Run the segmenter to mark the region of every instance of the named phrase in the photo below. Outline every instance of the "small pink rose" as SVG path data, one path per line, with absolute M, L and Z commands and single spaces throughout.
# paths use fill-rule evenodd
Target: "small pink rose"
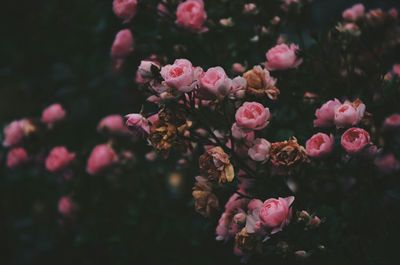
M 244 129 L 251 130 L 260 130 L 264 128 L 268 125 L 270 117 L 270 113 L 269 108 L 264 107 L 263 105 L 257 102 L 245 102 L 237 111 L 235 115 L 236 121 L 236 125 Z
M 135 16 L 137 9 L 137 0 L 114 0 L 113 3 L 113 10 L 116 16 L 125 21 L 123 22 L 128 22 Z
M 289 196 L 291 197 L 281 198 L 279 197 L 278 199 L 272 198 L 265 201 L 259 212 L 259 217 L 262 224 L 268 228 L 272 229 L 271 234 L 281 231 L 290 221 L 292 215 L 292 211 L 291 206 L 294 200 L 294 196 Z
M 363 4 L 356 4 L 349 8 L 343 11 L 342 16 L 345 20 L 350 21 L 355 21 L 364 16 L 365 10 L 365 8 Z
M 333 125 L 334 125 L 335 110 L 341 105 L 340 101 L 337 99 L 333 99 L 335 100 L 330 100 L 322 105 L 319 109 L 316 110 L 315 114 L 316 118 L 314 121 L 314 127 L 329 127 Z
M 365 111 L 365 105 L 362 103 L 357 104 L 359 105 L 355 105 L 349 102 L 345 102 L 345 103 L 335 109 L 334 124 L 339 128 L 343 128 L 356 125 L 360 122 L 364 115 Z
M 31 123 L 28 119 L 20 119 L 22 120 L 17 120 L 12 122 L 5 127 L 3 132 L 4 134 L 3 146 L 8 147 L 20 144 L 25 136 L 31 131 L 35 128 L 33 126 Z
M 178 59 L 171 65 L 167 65 L 161 68 L 161 72 L 160 73 L 164 80 L 165 84 L 172 88 L 174 88 L 181 92 L 189 92 L 193 90 L 195 86 L 195 73 L 196 75 L 195 69 L 190 61 L 186 59 Z
M 140 114 L 132 113 L 134 114 L 129 114 L 124 117 L 128 120 L 126 120 L 126 125 L 130 128 L 131 128 L 140 132 L 144 132 L 148 134 L 149 134 L 150 130 L 149 120 L 144 117 Z
M 100 173 L 100 172 L 116 163 L 118 159 L 117 155 L 115 152 L 109 145 L 105 144 L 100 144 L 95 147 L 92 151 L 89 157 L 87 164 L 87 172 L 92 175 L 94 175 Z
M 61 121 L 65 119 L 66 113 L 61 104 L 57 103 L 55 104 L 53 104 L 48 107 L 42 112 L 41 121 L 46 124 L 50 126 L 51 126 L 56 123 Z
M 179 4 L 176 13 L 176 17 L 177 17 L 176 21 L 177 25 L 191 30 L 200 32 L 205 30 L 204 25 L 205 20 L 207 19 L 207 15 L 204 8 L 204 4 L 203 0 L 188 0 Z
M 344 132 L 341 138 L 341 143 L 342 147 L 346 150 L 347 153 L 351 154 L 355 154 L 363 150 L 370 142 L 370 136 L 368 132 L 363 129 L 359 128 L 353 127 Z
M 117 60 L 124 60 L 133 50 L 133 46 L 134 40 L 131 32 L 128 28 L 123 30 L 119 31 L 116 35 L 113 43 L 111 49 L 111 55 L 112 59 Z
M 333 148 L 334 140 L 333 136 L 322 133 L 318 133 L 314 135 L 306 142 L 306 151 L 309 156 L 315 158 L 317 158 L 325 156 L 331 153 Z
M 200 76 L 200 82 L 201 88 L 206 90 L 209 94 L 216 96 L 226 96 L 229 91 L 231 87 L 232 83 L 232 82 L 227 76 L 223 68 L 219 67 L 212 67 L 214 68 L 210 68 Z
M 17 147 L 10 150 L 7 155 L 7 159 L 6 163 L 8 168 L 15 168 L 22 165 L 23 164 L 28 161 L 28 155 L 25 149 L 21 147 Z
M 54 147 L 50 152 L 45 161 L 45 166 L 48 171 L 53 172 L 61 171 L 62 170 L 69 166 L 70 163 L 74 160 L 76 156 L 75 153 L 72 153 L 67 150 L 64 146 L 57 146 L 59 147 Z
M 266 67 L 269 70 L 284 70 L 293 68 L 297 68 L 302 62 L 302 59 L 297 58 L 297 53 L 299 49 L 298 45 L 292 44 L 289 45 L 285 44 L 279 44 L 269 50 L 266 54 L 266 60 L 267 58 Z
M 232 66 L 232 72 L 234 72 L 236 74 L 240 74 L 244 73 L 245 69 L 245 68 L 242 64 L 238 63 L 234 63 Z
M 60 214 L 66 217 L 71 217 L 74 213 L 76 209 L 76 206 L 72 200 L 71 197 L 67 196 L 62 196 L 64 197 L 61 197 L 58 203 L 58 210 Z
M 389 116 L 384 120 L 384 125 L 383 123 L 384 128 L 400 128 L 400 114 L 393 114 Z
M 247 141 L 253 141 L 255 136 L 254 131 L 245 130 L 237 125 L 237 123 L 234 123 L 231 128 L 232 134 L 233 137 L 238 140 L 242 140 L 243 139 Z
M 248 154 L 252 160 L 259 162 L 263 162 L 267 161 L 269 157 L 269 153 L 271 145 L 268 141 L 262 138 L 258 138 L 254 140 L 253 145 L 248 151 Z
M 128 131 L 126 126 L 125 126 L 123 117 L 121 115 L 115 114 L 117 115 L 110 115 L 105 117 L 99 122 L 98 127 L 97 126 L 98 131 L 105 130 L 112 133 L 125 133 Z

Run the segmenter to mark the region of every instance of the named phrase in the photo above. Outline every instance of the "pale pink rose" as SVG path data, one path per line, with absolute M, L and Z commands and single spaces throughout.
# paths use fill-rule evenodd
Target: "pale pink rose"
M 7 162 L 6 160 L 7 167 L 12 168 L 18 167 L 28 161 L 28 155 L 25 149 L 21 147 L 17 147 L 10 150 L 7 155 Z
M 335 110 L 341 105 L 341 102 L 337 99 L 333 99 L 335 100 L 330 100 L 322 105 L 319 109 L 316 110 L 315 114 L 316 118 L 314 121 L 314 127 L 329 127 L 333 125 L 334 125 Z
M 290 221 L 292 215 L 292 211 L 291 206 L 294 200 L 293 196 L 289 197 L 283 198 L 279 197 L 278 199 L 272 198 L 265 201 L 259 212 L 259 217 L 262 225 L 272 229 L 271 234 L 281 231 Z
M 113 43 L 111 49 L 111 55 L 112 59 L 117 60 L 122 60 L 126 58 L 133 50 L 133 46 L 134 40 L 131 31 L 128 29 L 123 29 L 125 30 L 120 30 L 116 35 Z
M 66 113 L 61 104 L 57 103 L 55 103 L 44 109 L 42 113 L 41 120 L 44 123 L 50 126 L 51 126 L 56 123 L 61 121 L 65 118 L 66 114 Z
M 57 146 L 59 147 L 54 147 L 50 152 L 45 161 L 45 166 L 48 171 L 53 172 L 61 171 L 62 170 L 69 166 L 70 163 L 74 160 L 76 156 L 75 153 L 70 152 L 63 146 Z
M 400 114 L 392 114 L 385 119 L 383 124 L 384 128 L 400 128 Z
M 260 130 L 264 128 L 268 125 L 270 117 L 270 113 L 269 108 L 264 107 L 263 105 L 257 102 L 245 102 L 236 112 L 235 117 L 237 125 L 238 126 L 244 129 L 253 130 Z
M 76 206 L 72 200 L 71 197 L 68 196 L 64 196 L 60 198 L 58 204 L 58 210 L 60 214 L 66 217 L 71 217 L 74 213 L 76 209 Z
M 236 74 L 241 74 L 245 71 L 245 67 L 242 64 L 238 63 L 234 63 L 232 66 L 232 72 L 234 72 Z
M 178 59 L 171 65 L 167 65 L 161 68 L 161 72 L 160 73 L 164 80 L 164 81 L 169 87 L 174 88 L 181 92 L 189 92 L 194 89 L 195 81 L 195 70 L 190 61 L 186 59 Z
M 382 174 L 390 174 L 400 169 L 400 161 L 391 153 L 377 157 L 374 162 L 374 163 L 378 169 Z
M 117 162 L 117 155 L 115 152 L 109 145 L 105 144 L 100 144 L 95 147 L 92 151 L 88 160 L 87 165 L 87 172 L 92 175 L 99 173 L 105 169 L 111 166 Z
M 176 18 L 177 16 L 176 23 L 180 26 L 195 31 L 204 31 L 204 23 L 207 18 L 207 15 L 205 11 L 204 6 L 203 0 L 188 0 L 179 4 L 176 13 Z
M 229 91 L 231 87 L 232 83 L 232 82 L 227 76 L 223 68 L 219 67 L 213 67 L 211 68 L 210 68 L 200 76 L 200 83 L 201 87 L 211 94 L 217 96 L 225 96 Z
M 245 130 L 237 125 L 237 123 L 234 123 L 231 128 L 232 134 L 232 135 L 235 139 L 239 140 L 243 139 L 247 141 L 253 141 L 255 136 L 255 135 L 254 131 Z
M 335 109 L 334 124 L 339 128 L 343 128 L 357 125 L 362 119 L 364 115 L 365 111 L 365 106 L 362 102 L 356 105 L 349 102 L 345 102 L 345 103 Z
M 137 74 L 140 79 L 144 81 L 142 83 L 150 81 L 154 76 L 153 69 L 156 71 L 160 71 L 160 67 L 158 63 L 151 61 L 142 60 L 138 68 Z
M 5 127 L 3 132 L 4 134 L 3 146 L 8 147 L 20 144 L 25 136 L 31 131 L 35 129 L 34 128 L 30 121 L 27 119 L 20 119 L 22 120 L 17 120 L 12 122 Z
M 238 76 L 231 80 L 231 86 L 229 90 L 229 98 L 234 99 L 240 99 L 244 97 L 245 96 L 247 83 L 246 79 L 240 76 Z
M 365 10 L 365 8 L 363 4 L 356 4 L 349 8 L 343 11 L 342 16 L 345 20 L 351 21 L 355 21 L 364 16 Z
M 248 151 L 248 154 L 252 160 L 259 162 L 263 162 L 267 161 L 269 157 L 269 153 L 271 145 L 266 139 L 260 138 L 258 138 L 254 140 L 253 145 Z
M 350 154 L 354 154 L 359 152 L 363 150 L 369 143 L 370 145 L 370 136 L 368 132 L 363 129 L 359 128 L 353 127 L 344 132 L 341 138 L 341 143 L 342 147 L 346 150 L 346 152 Z
M 126 125 L 130 128 L 131 128 L 140 132 L 144 132 L 148 134 L 150 131 L 150 127 L 149 120 L 144 117 L 140 114 L 132 113 L 134 114 L 129 114 L 124 117 L 128 120 L 126 120 Z
M 302 59 L 297 58 L 297 53 L 299 49 L 298 45 L 292 44 L 289 45 L 285 44 L 279 44 L 267 51 L 266 56 L 267 61 L 266 64 L 266 68 L 269 70 L 284 70 L 293 68 L 297 68 L 302 62 Z
M 114 115 L 110 115 L 105 117 L 99 122 L 98 127 L 97 126 L 98 131 L 105 130 L 112 133 L 125 133 L 128 131 L 126 126 L 125 126 L 123 117 L 120 115 L 116 114 Z
M 309 156 L 315 158 L 317 158 L 325 156 L 331 153 L 333 149 L 334 142 L 334 138 L 331 134 L 330 136 L 326 134 L 322 133 L 318 133 L 314 135 L 306 142 L 306 151 Z
M 113 3 L 113 10 L 116 16 L 125 21 L 123 22 L 128 22 L 135 16 L 137 9 L 137 0 L 114 0 Z

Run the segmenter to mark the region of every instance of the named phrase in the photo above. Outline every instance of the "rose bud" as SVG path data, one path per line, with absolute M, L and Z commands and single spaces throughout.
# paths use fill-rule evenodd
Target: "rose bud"
M 337 108 L 336 108 L 335 112 L 334 121 L 335 125 L 339 128 L 343 128 L 356 125 L 361 121 L 364 116 L 365 112 L 365 106 L 361 101 L 357 100 L 354 103 L 346 102 Z
M 62 106 L 60 104 L 56 103 L 51 105 L 42 111 L 41 121 L 51 127 L 52 126 L 56 123 L 61 121 L 65 119 L 66 113 Z
M 303 250 L 297 250 L 299 251 L 295 251 L 294 254 L 296 257 L 301 259 L 306 258 L 310 256 L 310 254 Z
M 117 155 L 115 152 L 109 145 L 105 144 L 100 144 L 95 147 L 92 151 L 89 157 L 86 170 L 90 175 L 94 175 L 97 174 L 116 163 L 118 159 Z
M 258 13 L 259 11 L 256 4 L 254 3 L 248 3 L 244 5 L 243 9 L 243 13 L 246 14 L 253 14 L 253 15 Z
M 285 227 L 290 221 L 292 215 L 292 211 L 291 206 L 294 200 L 293 196 L 288 197 L 284 198 L 279 197 L 278 199 L 272 198 L 265 201 L 259 212 L 259 217 L 262 224 L 263 225 L 271 229 L 271 234 L 278 233 L 276 232 L 282 231 L 283 227 Z
M 303 96 L 303 102 L 304 102 L 308 104 L 314 104 L 319 97 L 319 95 L 315 93 L 311 92 L 305 92 Z
M 318 227 L 321 223 L 321 219 L 317 216 L 313 216 L 313 217 L 310 221 L 308 225 L 312 227 Z
M 203 0 L 188 0 L 179 4 L 176 13 L 176 24 L 187 29 L 200 32 L 205 30 L 204 25 L 205 20 L 207 19 L 207 15 L 204 8 L 204 4 Z
M 298 45 L 292 44 L 289 45 L 285 44 L 279 44 L 267 51 L 266 56 L 267 61 L 266 64 L 266 68 L 271 71 L 276 70 L 284 70 L 293 68 L 297 68 L 302 62 L 302 59 L 297 58 L 297 53 L 299 49 Z
M 69 196 L 65 196 L 61 197 L 58 203 L 58 209 L 59 213 L 65 217 L 72 217 L 77 208 L 75 204 Z
M 12 122 L 5 127 L 3 132 L 4 134 L 3 146 L 8 147 L 20 144 L 23 140 L 24 137 L 27 136 L 36 130 L 36 129 L 29 119 L 22 119 L 21 120 L 17 120 Z
M 244 72 L 245 71 L 245 67 L 242 64 L 238 63 L 234 63 L 232 66 L 232 72 L 236 74 L 240 74 Z
M 150 128 L 149 121 L 144 117 L 140 114 L 138 114 L 132 113 L 134 114 L 129 114 L 124 117 L 128 120 L 126 120 L 126 126 L 140 132 L 144 132 L 148 134 L 149 134 L 150 130 Z
M 156 62 L 150 61 L 142 60 L 138 68 L 137 74 L 140 76 L 141 80 L 144 80 L 144 82 L 149 81 L 150 81 L 150 79 L 154 78 L 154 74 L 153 70 L 157 71 L 158 72 L 160 71 L 160 67 Z
M 341 138 L 341 144 L 347 153 L 351 154 L 355 154 L 361 151 L 369 144 L 370 144 L 370 136 L 368 132 L 363 129 L 353 127 L 344 132 Z
M 316 110 L 315 114 L 316 118 L 314 121 L 314 127 L 329 127 L 333 125 L 334 125 L 334 120 L 336 108 L 338 108 L 341 104 L 339 100 L 337 99 L 333 99 L 335 100 L 330 100 L 322 105 L 319 109 Z
M 393 114 L 389 116 L 384 120 L 383 126 L 385 129 L 389 129 L 400 128 L 400 114 Z
M 228 18 L 220 19 L 219 21 L 220 25 L 226 27 L 230 27 L 234 26 L 234 23 L 232 18 L 230 17 Z
M 7 159 L 6 163 L 8 168 L 15 168 L 22 165 L 23 164 L 28 161 L 28 155 L 25 149 L 21 147 L 17 147 L 10 150 L 7 155 Z
M 129 29 L 126 29 L 119 31 L 116 35 L 113 43 L 111 49 L 111 55 L 112 59 L 117 60 L 122 60 L 126 58 L 133 50 L 133 44 L 134 42 L 132 34 L 130 30 Z
M 268 96 L 271 100 L 276 100 L 280 92 L 275 86 L 276 82 L 276 79 L 270 76 L 269 70 L 264 69 L 260 66 L 254 66 L 252 69 L 243 74 L 243 78 L 245 78 L 247 82 L 246 92 L 249 94 L 260 97 L 264 96 Z
M 172 88 L 174 88 L 183 93 L 192 91 L 195 86 L 195 77 L 196 72 L 190 61 L 186 59 L 178 59 L 171 65 L 166 65 L 162 67 L 160 73 L 166 85 Z
M 347 20 L 348 21 L 355 21 L 364 16 L 365 10 L 365 8 L 363 4 L 356 4 L 351 7 L 343 11 L 342 15 L 343 19 Z
M 245 102 L 237 111 L 235 115 L 236 122 L 238 126 L 244 129 L 253 130 L 260 130 L 264 128 L 268 125 L 270 117 L 270 113 L 269 108 L 264 107 L 263 105 L 257 102 Z
M 110 115 L 105 117 L 100 121 L 98 125 L 97 130 L 100 131 L 104 130 L 111 133 L 125 133 L 128 131 L 126 126 L 125 126 L 123 117 L 121 115 L 115 114 L 117 115 Z
M 50 172 L 55 172 L 60 171 L 64 169 L 69 166 L 70 163 L 74 160 L 76 156 L 75 153 L 72 153 L 67 150 L 64 146 L 57 146 L 59 147 L 54 147 L 50 152 L 45 161 L 45 165 L 46 169 Z
M 319 158 L 327 155 L 331 153 L 333 149 L 334 141 L 333 135 L 328 136 L 327 134 L 322 133 L 318 133 L 314 135 L 306 142 L 306 151 L 309 156 L 315 158 Z
M 254 140 L 253 145 L 248 151 L 248 154 L 252 160 L 259 162 L 263 162 L 267 161 L 269 157 L 269 153 L 271 145 L 268 141 L 262 138 L 258 138 Z
M 230 89 L 232 84 L 232 80 L 229 79 L 226 74 L 223 68 L 221 67 L 212 67 L 214 68 L 210 68 L 200 76 L 200 84 L 203 91 L 206 90 L 204 94 L 211 94 L 211 95 L 219 97 L 227 95 Z
M 114 0 L 113 3 L 113 10 L 116 16 L 125 21 L 123 22 L 128 22 L 135 16 L 137 9 L 137 0 Z

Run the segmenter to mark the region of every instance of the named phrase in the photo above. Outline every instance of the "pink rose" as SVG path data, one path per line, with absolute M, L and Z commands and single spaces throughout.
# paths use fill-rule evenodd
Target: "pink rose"
M 8 147 L 20 144 L 25 136 L 35 129 L 34 128 L 30 121 L 27 119 L 23 119 L 21 120 L 17 120 L 12 122 L 3 129 L 4 137 L 3 146 Z
M 292 215 L 292 211 L 291 206 L 294 200 L 294 196 L 289 196 L 291 197 L 281 198 L 279 197 L 278 199 L 272 198 L 265 201 L 259 212 L 259 216 L 261 224 L 271 229 L 272 229 L 271 234 L 282 231 L 283 227 L 287 225 L 290 221 Z
M 164 81 L 169 87 L 174 88 L 181 92 L 189 92 L 193 90 L 195 85 L 194 80 L 195 82 L 195 76 L 196 72 L 190 61 L 186 59 L 176 59 L 173 65 L 167 65 L 161 68 L 161 72 L 160 73 L 164 80 Z
M 315 158 L 317 158 L 325 156 L 332 152 L 333 147 L 334 143 L 334 139 L 332 135 L 328 135 L 323 133 L 318 133 L 314 135 L 306 142 L 306 151 L 309 156 Z
M 363 4 L 356 4 L 349 8 L 343 11 L 342 16 L 345 20 L 351 21 L 355 21 L 362 17 L 363 16 L 365 12 L 365 8 Z
M 133 18 L 136 13 L 137 9 L 137 0 L 114 0 L 113 3 L 113 10 L 116 16 L 124 20 L 124 22 L 128 22 Z
M 66 114 L 66 113 L 61 104 L 57 103 L 55 104 L 53 104 L 43 110 L 45 111 L 42 112 L 41 121 L 44 123 L 50 126 L 51 126 L 56 123 L 61 121 L 65 118 Z
M 232 82 L 227 76 L 223 68 L 219 67 L 212 67 L 214 68 L 210 68 L 200 76 L 200 83 L 201 87 L 207 91 L 209 93 L 215 96 L 225 96 L 229 91 L 231 87 L 232 83 Z
M 235 116 L 237 125 L 242 128 L 250 130 L 260 130 L 264 128 L 268 125 L 270 117 L 270 113 L 269 108 L 264 107 L 263 105 L 257 102 L 245 102 L 236 112 Z
M 242 64 L 238 63 L 234 63 L 232 66 L 232 72 L 234 72 L 236 74 L 240 74 L 244 73 L 245 69 L 245 68 Z
M 266 64 L 266 68 L 269 70 L 284 70 L 293 68 L 297 68 L 302 62 L 302 59 L 297 58 L 297 53 L 299 49 L 298 45 L 292 44 L 288 45 L 284 44 L 279 44 L 267 51 L 266 56 L 267 61 Z
M 314 121 L 314 127 L 329 127 L 333 125 L 334 123 L 335 111 L 341 104 L 339 100 L 337 99 L 333 99 L 335 100 L 330 100 L 322 105 L 319 109 L 316 110 L 315 115 L 317 117 Z
M 269 157 L 269 153 L 271 145 L 268 141 L 262 138 L 258 138 L 254 140 L 253 145 L 248 151 L 248 154 L 252 160 L 259 162 L 263 162 L 267 161 Z
M 191 30 L 198 31 L 204 31 L 204 23 L 207 18 L 207 15 L 205 11 L 204 6 L 203 0 L 188 0 L 179 4 L 176 13 L 176 18 L 177 16 L 176 22 L 178 25 Z
M 149 134 L 150 130 L 150 128 L 149 121 L 144 117 L 140 114 L 138 114 L 132 113 L 134 114 L 129 114 L 125 116 L 127 120 L 126 123 L 127 126 L 134 129 L 135 130 Z
M 359 152 L 363 150 L 370 142 L 370 136 L 368 132 L 363 129 L 359 128 L 353 127 L 344 132 L 341 138 L 341 143 L 342 147 L 346 150 L 346 152 L 350 154 L 354 154 Z
M 255 136 L 254 131 L 245 130 L 237 125 L 237 123 L 234 123 L 231 128 L 232 134 L 233 137 L 238 140 L 244 139 L 247 141 L 253 141 Z
M 60 214 L 67 217 L 71 217 L 75 211 L 76 210 L 76 206 L 72 200 L 69 196 L 65 196 L 61 197 L 58 203 L 58 210 Z
M 117 60 L 125 59 L 133 50 L 133 44 L 134 42 L 132 34 L 130 30 L 129 29 L 125 29 L 120 31 L 116 34 L 116 35 L 113 43 L 111 49 L 111 55 L 112 59 Z
M 21 147 L 17 147 L 10 150 L 7 155 L 7 162 L 6 160 L 7 167 L 12 168 L 18 167 L 28 161 L 28 155 L 25 149 Z
M 57 146 L 59 147 L 54 147 L 50 152 L 45 161 L 45 166 L 48 171 L 53 172 L 61 171 L 62 170 L 69 166 L 69 164 L 76 158 L 75 153 L 72 153 L 67 150 L 64 146 Z
M 231 80 L 231 86 L 229 90 L 229 98 L 234 100 L 236 99 L 240 99 L 244 97 L 246 93 L 246 88 L 247 84 L 247 80 L 240 76 L 238 76 Z
M 158 72 L 160 69 L 160 65 L 159 67 L 158 63 L 151 61 L 142 60 L 138 68 L 137 74 L 138 78 L 139 78 L 145 82 L 150 81 L 154 76 L 153 69 L 157 70 Z
M 393 114 L 389 116 L 384 120 L 384 125 L 383 123 L 384 128 L 400 128 L 400 114 Z
M 115 133 L 123 133 L 127 132 L 127 127 L 125 126 L 123 117 L 121 115 L 115 114 L 117 115 L 110 115 L 105 117 L 99 122 L 98 129 L 99 131 L 103 130 L 107 130 L 108 132 Z
M 388 153 L 390 154 L 387 154 L 377 157 L 374 162 L 379 171 L 383 174 L 390 174 L 400 169 L 400 162 L 392 153 Z
M 357 125 L 362 119 L 364 115 L 365 111 L 365 105 L 359 100 L 352 103 L 348 102 L 346 102 L 337 108 L 335 110 L 334 122 L 338 128 L 343 128 Z
M 111 166 L 117 162 L 117 155 L 115 152 L 109 145 L 105 144 L 100 144 L 95 147 L 92 151 L 88 160 L 87 165 L 87 172 L 92 175 L 99 173 L 105 169 Z

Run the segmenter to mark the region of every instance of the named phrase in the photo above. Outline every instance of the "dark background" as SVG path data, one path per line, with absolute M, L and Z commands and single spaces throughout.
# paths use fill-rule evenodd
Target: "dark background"
M 238 264 L 238 259 L 232 255 L 231 246 L 222 247 L 214 238 L 214 224 L 206 221 L 193 211 L 190 201 L 190 187 L 179 193 L 172 192 L 163 173 L 175 168 L 165 163 L 150 169 L 142 159 L 143 165 L 139 166 L 134 176 L 124 176 L 120 182 L 127 184 L 124 189 L 114 189 L 105 181 L 82 180 L 82 188 L 76 192 L 82 199 L 83 213 L 76 225 L 65 228 L 59 226 L 56 209 L 57 200 L 65 191 L 53 177 L 41 170 L 8 174 L 5 170 L 0 171 L 0 260 L 0 264 L 115 264 Z M 111 10 L 111 0 L 73 0 L 67 1 L 45 0 L 3 1 L 1 9 L 0 76 L 0 126 L 14 119 L 39 115 L 44 107 L 57 101 L 64 105 L 72 122 L 64 127 L 61 136 L 55 138 L 54 143 L 66 142 L 72 150 L 82 150 L 87 153 L 93 145 L 105 139 L 95 133 L 95 127 L 99 119 L 108 114 L 116 113 L 125 114 L 139 110 L 141 98 L 135 89 L 134 80 L 134 71 L 114 74 L 108 53 L 115 34 L 122 26 Z M 325 28 L 340 18 L 342 10 L 356 2 L 343 0 L 316 0 L 309 25 L 311 29 Z M 398 0 L 386 1 L 361 1 L 369 8 L 378 7 L 387 8 L 398 5 Z M 89 191 L 93 198 L 103 198 L 85 201 L 84 193 Z M 143 154 L 145 147 L 139 144 L 137 155 Z M 138 60 L 142 57 L 140 53 L 134 55 Z M 189 172 L 186 177 L 192 177 Z

